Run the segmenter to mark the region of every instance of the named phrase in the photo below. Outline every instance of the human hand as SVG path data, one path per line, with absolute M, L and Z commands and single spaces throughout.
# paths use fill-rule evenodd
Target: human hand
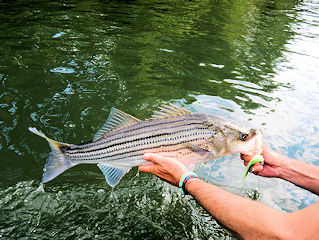
M 141 165 L 139 166 L 139 170 L 143 172 L 146 172 L 154 174 L 161 179 L 175 186 L 178 186 L 180 180 L 184 173 L 188 172 L 189 170 L 182 163 L 175 159 L 174 158 L 166 157 L 157 154 L 151 153 L 146 153 L 142 155 L 143 159 L 151 162 L 151 164 L 147 164 Z
M 270 148 L 266 146 L 262 146 L 262 150 L 261 154 L 264 158 L 264 162 L 262 163 L 257 163 L 252 166 L 250 170 L 250 172 L 252 172 L 257 175 L 267 177 L 280 177 L 281 173 L 280 172 L 281 167 L 285 164 L 285 162 L 288 158 L 276 152 Z M 253 157 L 254 156 L 241 154 L 241 159 L 244 160 L 244 165 L 247 166 L 252 159 Z

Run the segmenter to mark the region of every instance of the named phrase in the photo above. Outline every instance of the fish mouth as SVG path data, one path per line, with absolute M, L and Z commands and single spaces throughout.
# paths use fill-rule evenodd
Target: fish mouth
M 262 151 L 263 138 L 263 134 L 262 130 L 258 129 L 250 129 L 252 137 L 247 142 L 247 146 L 246 144 L 245 150 L 241 151 L 241 154 L 248 155 L 257 155 L 261 153 Z

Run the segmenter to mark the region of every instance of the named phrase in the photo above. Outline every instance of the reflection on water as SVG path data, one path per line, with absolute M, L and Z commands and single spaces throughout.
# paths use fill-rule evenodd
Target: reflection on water
M 27 131 L 27 127 L 33 126 L 46 132 L 48 136 L 60 141 L 74 143 L 89 141 L 106 119 L 110 108 L 114 106 L 141 119 L 148 118 L 158 105 L 170 102 L 179 104 L 198 112 L 217 114 L 262 128 L 265 132 L 265 142 L 281 153 L 310 163 L 319 164 L 318 131 L 318 100 L 319 16 L 319 4 L 311 1 L 301 2 L 288 0 L 278 1 L 186 1 L 182 4 L 173 1 L 161 2 L 154 1 L 118 2 L 105 3 L 94 1 L 42 1 L 37 3 L 26 1 L 0 1 L 0 124 L 1 128 L 0 145 L 1 166 L 0 173 L 0 238 L 101 238 L 172 239 L 230 239 L 230 235 L 189 198 L 181 198 L 177 190 L 146 174 L 136 175 L 136 169 L 132 170 L 115 189 L 111 190 L 106 184 L 102 175 L 96 167 L 89 165 L 77 166 L 45 186 L 45 192 L 37 191 L 42 173 L 42 169 L 49 150 L 46 142 L 33 136 Z M 198 171 L 202 178 L 236 193 L 254 197 L 259 196 L 261 201 L 278 209 L 289 211 L 300 209 L 318 200 L 316 196 L 280 180 L 258 178 L 248 175 L 245 185 L 241 186 L 241 178 L 244 168 L 237 155 L 203 165 Z

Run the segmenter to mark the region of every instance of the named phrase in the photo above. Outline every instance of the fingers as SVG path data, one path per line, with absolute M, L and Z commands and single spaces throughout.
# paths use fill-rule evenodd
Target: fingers
M 258 163 L 260 162 L 256 163 L 250 168 L 249 172 L 253 173 L 258 174 L 258 172 L 262 171 L 263 169 L 264 162 Z M 241 154 L 240 156 L 243 161 L 244 159 L 244 165 L 247 166 L 248 166 L 250 162 L 253 158 L 253 156 L 251 155 L 247 155 Z
M 146 153 L 142 155 L 142 157 L 143 159 L 150 162 L 139 166 L 139 170 L 143 172 L 155 173 L 158 166 L 166 163 L 167 159 L 164 157 L 157 154 L 151 153 Z
M 153 158 L 156 157 L 156 154 L 150 153 L 144 153 L 142 156 L 143 159 L 149 161 L 153 161 Z
M 154 172 L 157 162 L 158 159 L 157 158 L 156 154 L 148 153 L 146 153 L 142 155 L 142 158 L 145 160 L 151 162 L 149 163 L 148 163 L 141 165 L 138 166 L 139 171 L 151 173 Z
M 177 158 L 178 156 L 177 152 L 165 151 L 161 151 L 157 149 L 147 149 L 143 151 L 143 154 L 149 154 L 149 153 L 158 155 L 159 156 L 167 157 L 172 158 Z
M 144 153 L 142 157 L 145 160 L 150 162 L 139 166 L 140 171 L 154 174 L 161 179 L 175 186 L 178 186 L 179 181 L 181 177 L 184 173 L 188 171 L 186 167 L 181 163 L 173 158 L 169 158 L 152 153 Z
M 252 160 L 253 156 L 251 155 L 240 154 L 241 159 L 245 161 L 243 162 L 247 162 L 248 163 Z
M 155 164 L 146 164 L 142 165 L 139 165 L 138 167 L 139 171 L 143 172 L 147 172 L 150 173 L 154 172 L 155 168 Z
M 252 167 L 263 166 L 264 164 L 264 162 L 259 162 L 255 163 Z M 248 165 L 250 161 L 244 161 L 244 165 L 247 166 L 248 166 Z
M 156 164 L 159 164 L 160 161 L 165 161 L 166 159 L 166 158 L 157 154 L 151 153 L 146 153 L 142 155 L 142 158 L 145 160 L 152 162 Z
M 259 172 L 263 170 L 263 166 L 258 164 L 259 163 L 255 164 L 250 168 L 250 172 L 257 174 Z
M 241 154 L 240 156 L 243 161 L 244 159 L 244 165 L 247 166 L 248 166 L 248 165 L 253 158 L 253 156 L 251 155 L 247 155 Z M 254 171 L 260 171 L 264 168 L 262 167 L 264 163 L 265 162 L 257 162 L 259 163 L 255 163 L 250 169 L 250 172 L 254 172 L 251 170 L 254 169 Z

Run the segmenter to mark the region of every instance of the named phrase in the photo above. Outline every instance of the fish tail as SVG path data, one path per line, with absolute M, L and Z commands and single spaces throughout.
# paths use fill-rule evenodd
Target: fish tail
M 49 155 L 44 168 L 43 173 L 42 182 L 45 183 L 53 179 L 68 169 L 72 167 L 77 164 L 72 163 L 68 157 L 62 152 L 61 147 L 65 146 L 69 146 L 69 144 L 58 142 L 51 139 L 46 136 L 40 131 L 39 131 L 35 128 L 30 127 L 27 129 L 33 133 L 47 140 L 50 146 L 52 151 Z

